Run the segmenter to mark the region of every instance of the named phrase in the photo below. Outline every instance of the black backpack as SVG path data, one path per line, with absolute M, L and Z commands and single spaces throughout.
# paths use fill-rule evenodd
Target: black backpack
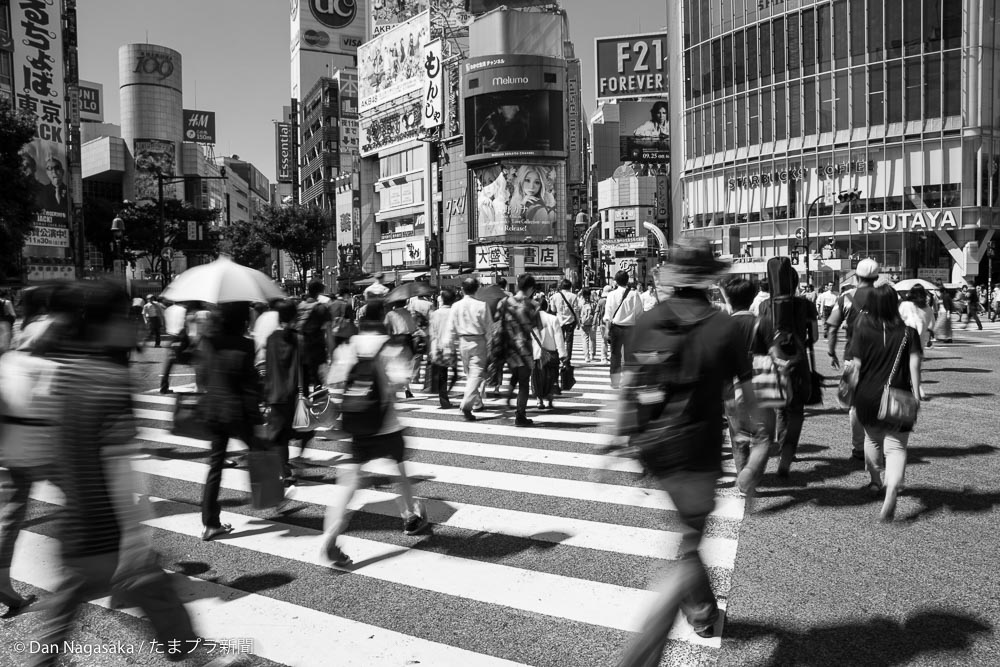
M 794 281 L 787 277 L 795 271 L 786 256 L 769 259 L 767 267 L 769 279 L 772 286 L 766 317 L 771 323 L 772 339 L 765 342 L 778 370 L 787 406 L 797 401 L 808 405 L 811 398 L 811 381 L 812 367 L 808 352 L 809 343 L 798 328 L 803 317 L 801 301 L 794 294 Z
M 381 381 L 378 366 L 378 354 L 374 357 L 359 357 L 349 372 L 346 379 L 341 407 L 343 430 L 357 436 L 373 436 L 382 428 L 386 410 L 383 400 Z
M 317 301 L 318 302 L 303 302 L 299 304 L 296 323 L 296 328 L 306 341 L 311 341 L 324 338 L 322 328 L 324 321 L 324 316 L 328 312 L 325 305 Z

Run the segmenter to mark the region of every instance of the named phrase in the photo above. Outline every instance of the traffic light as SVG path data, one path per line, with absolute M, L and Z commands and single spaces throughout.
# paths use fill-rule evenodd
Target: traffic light
M 861 193 L 859 190 L 855 189 L 845 191 L 838 193 L 838 201 L 841 203 L 851 203 L 860 199 Z
M 790 263 L 793 265 L 799 265 L 799 250 L 792 250 L 790 256 Z

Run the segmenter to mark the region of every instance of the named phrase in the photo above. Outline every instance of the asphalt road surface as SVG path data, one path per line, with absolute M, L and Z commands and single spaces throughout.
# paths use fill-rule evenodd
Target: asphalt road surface
M 170 434 L 173 398 L 156 392 L 163 350 L 149 349 L 135 363 L 140 441 L 134 464 L 145 480 L 155 517 L 149 521 L 163 566 L 171 572 L 201 634 L 219 647 L 199 651 L 192 664 L 381 666 L 430 665 L 612 666 L 657 595 L 652 590 L 677 550 L 678 527 L 669 501 L 632 462 L 592 454 L 612 416 L 606 365 L 583 365 L 577 341 L 578 386 L 557 399 L 554 412 L 529 410 L 535 426 L 516 429 L 502 399 L 490 399 L 478 422 L 466 423 L 457 410 L 439 411 L 435 397 L 421 394 L 399 405 L 408 436 L 410 474 L 433 524 L 432 534 L 403 535 L 389 467 L 375 462 L 351 504 L 355 513 L 340 544 L 355 562 L 346 569 L 333 568 L 319 553 L 323 516 L 347 448 L 337 432 L 313 441 L 297 462 L 302 479 L 281 512 L 251 510 L 247 469 L 225 470 L 222 484 L 223 519 L 237 530 L 215 542 L 201 542 L 199 503 L 207 468 L 207 442 Z M 930 396 L 910 443 L 907 485 L 894 525 L 877 525 L 878 502 L 861 491 L 867 475 L 850 459 L 847 414 L 833 408 L 833 395 L 807 417 L 798 460 L 788 481 L 774 477 L 774 460 L 750 512 L 735 491 L 729 455 L 702 551 L 725 614 L 714 639 L 701 639 L 680 618 L 672 630 L 664 665 L 998 665 L 997 504 L 1000 500 L 996 438 L 1000 326 L 987 324 L 986 332 L 956 330 L 956 344 L 929 349 L 924 376 Z M 129 644 L 137 655 L 77 656 L 67 665 L 161 665 L 165 659 L 148 651 L 149 629 L 136 610 L 116 609 L 104 598 L 82 609 L 74 636 L 82 645 Z M 37 484 L 12 571 L 20 591 L 43 594 L 57 583 L 54 517 L 61 499 L 53 488 Z M 31 640 L 40 616 L 28 613 L 0 625 L 0 665 L 24 664 L 15 642 Z M 189 368 L 176 366 L 173 386 L 182 391 L 194 380 Z

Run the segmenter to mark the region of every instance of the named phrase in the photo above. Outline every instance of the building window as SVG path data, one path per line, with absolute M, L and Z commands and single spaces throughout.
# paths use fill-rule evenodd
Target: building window
M 796 14 L 787 16 L 786 34 L 787 60 L 787 70 L 790 78 L 794 78 L 798 76 L 801 55 L 800 51 L 799 30 L 799 15 Z
M 744 34 L 741 30 L 734 35 L 734 58 L 735 80 L 737 91 L 741 92 L 746 89 L 746 57 L 744 39 Z
M 866 86 L 865 67 L 858 67 L 851 70 L 851 98 L 852 126 L 855 128 L 862 128 L 866 126 L 866 109 L 868 96 Z
M 760 60 L 760 73 L 761 83 L 765 85 L 769 84 L 772 80 L 772 53 L 771 42 L 770 23 L 764 22 L 759 27 L 759 36 L 760 46 L 759 50 Z
M 846 0 L 835 0 L 832 7 L 833 11 L 832 22 L 833 51 L 835 68 L 840 69 L 848 66 L 848 42 L 850 30 L 844 27 L 849 26 L 848 7 Z M 863 43 L 863 29 L 860 33 L 860 38 Z
M 849 129 L 849 114 L 850 110 L 848 90 L 848 71 L 840 71 L 835 76 L 835 90 L 834 111 L 836 115 L 835 124 L 835 129 L 838 131 Z
M 774 81 L 777 83 L 785 80 L 786 65 L 785 34 L 784 19 L 776 19 L 772 24 L 773 46 L 772 50 L 773 56 L 773 63 Z
M 944 49 L 958 48 L 962 46 L 962 12 L 964 3 L 951 1 L 945 1 L 941 3 L 943 7 L 942 30 L 942 34 L 944 41 Z
M 721 40 L 714 40 L 712 43 L 712 61 L 711 65 L 712 85 L 713 94 L 719 93 L 722 89 L 722 71 L 723 67 L 722 54 L 722 45 Z
M 926 57 L 926 70 L 924 82 L 924 97 L 926 108 L 925 114 L 927 118 L 937 118 L 941 117 L 941 58 L 940 54 L 934 54 Z
M 921 106 L 921 67 L 919 58 L 909 58 L 906 62 L 905 76 L 906 96 L 906 121 L 918 121 L 922 119 Z
M 921 25 L 921 3 L 915 2 L 907 2 L 904 14 L 903 31 L 903 39 L 905 55 L 916 55 L 921 53 L 922 42 Z
M 851 61 L 852 65 L 864 64 L 866 51 L 865 40 L 867 17 L 865 9 L 865 0 L 850 0 L 850 28 L 849 32 Z M 835 36 L 845 31 L 836 30 Z M 840 20 L 835 17 L 835 21 Z
M 819 108 L 819 128 L 820 132 L 831 132 L 833 129 L 833 99 L 832 80 L 829 75 L 820 75 L 819 80 L 820 105 Z
M 757 40 L 757 27 L 751 27 L 746 30 L 745 36 L 746 38 L 746 53 L 747 81 L 749 87 L 756 87 L 759 76 L 758 47 Z
M 886 0 L 885 5 L 885 42 L 887 46 L 887 59 L 897 58 L 902 55 L 902 42 L 903 0 Z
M 801 123 L 800 110 L 801 108 L 800 83 L 796 81 L 789 84 L 788 89 L 788 105 L 789 111 L 788 136 L 790 140 L 801 136 Z
M 816 118 L 817 110 L 817 88 L 815 78 L 810 78 L 803 81 L 802 90 L 804 117 L 802 131 L 804 136 L 809 136 L 815 134 L 817 130 Z
M 831 68 L 833 53 L 833 46 L 831 34 L 831 6 L 825 5 L 817 8 L 816 12 L 817 22 L 816 30 L 817 38 L 817 52 L 819 72 L 828 72 Z
M 737 132 L 737 147 L 746 147 L 748 138 L 747 131 L 748 123 L 752 123 L 756 122 L 757 113 L 752 110 L 748 113 L 746 108 L 747 104 L 747 97 L 744 95 L 738 95 L 735 100 L 735 115 L 734 120 Z
M 761 118 L 760 107 L 760 95 L 756 92 L 751 92 L 748 98 L 749 108 L 748 118 L 749 124 L 749 145 L 755 145 L 760 143 L 760 122 Z M 766 134 L 770 135 L 769 127 Z
M 781 85 L 774 88 L 774 106 L 775 140 L 784 140 L 787 138 L 786 127 L 786 90 L 785 86 Z
M 895 61 L 886 65 L 886 93 L 887 123 L 901 122 L 903 120 L 902 107 L 903 92 L 902 79 L 902 61 Z
M 728 150 L 734 149 L 736 140 L 734 122 L 734 100 L 731 98 L 724 101 L 723 105 L 724 113 L 725 135 L 725 148 Z
M 877 62 L 883 59 L 884 44 L 883 27 L 883 9 L 881 0 L 873 0 L 868 7 L 868 51 L 870 62 Z M 864 2 L 856 2 L 856 8 L 862 12 L 864 11 Z
M 961 112 L 961 64 L 959 51 L 951 51 L 944 54 L 944 70 L 943 74 L 944 88 L 944 116 L 959 116 Z
M 733 92 L 734 80 L 733 53 L 733 37 L 730 35 L 723 38 L 722 43 L 722 65 L 723 85 L 725 90 L 725 94 L 729 95 Z

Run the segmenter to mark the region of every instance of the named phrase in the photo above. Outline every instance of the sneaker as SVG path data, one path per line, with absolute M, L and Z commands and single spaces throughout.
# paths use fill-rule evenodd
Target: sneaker
M 161 394 L 171 394 L 175 393 L 173 390 L 168 387 L 164 387 L 159 390 L 160 395 Z
M 335 540 L 331 540 L 325 547 L 324 551 L 326 556 L 335 567 L 345 567 L 351 564 L 351 560 L 349 556 L 337 545 Z
M 228 524 L 222 524 L 219 526 L 212 527 L 206 526 L 204 529 L 201 537 L 203 541 L 210 541 L 216 538 L 230 533 L 233 531 L 233 527 Z
M 404 394 L 406 399 L 410 399 L 414 398 L 414 396 L 411 390 L 407 389 L 406 389 Z
M 473 414 L 471 410 L 465 409 L 467 410 L 462 410 L 463 416 L 466 421 L 476 421 L 477 417 Z
M 427 529 L 430 525 L 429 521 L 422 514 L 416 513 L 404 519 L 403 528 L 403 532 L 408 535 L 415 535 Z
M 852 459 L 862 461 L 865 459 L 864 452 L 852 449 L 851 456 Z
M 530 426 L 534 424 L 533 420 L 525 417 L 519 416 L 515 418 L 515 426 L 521 427 Z

